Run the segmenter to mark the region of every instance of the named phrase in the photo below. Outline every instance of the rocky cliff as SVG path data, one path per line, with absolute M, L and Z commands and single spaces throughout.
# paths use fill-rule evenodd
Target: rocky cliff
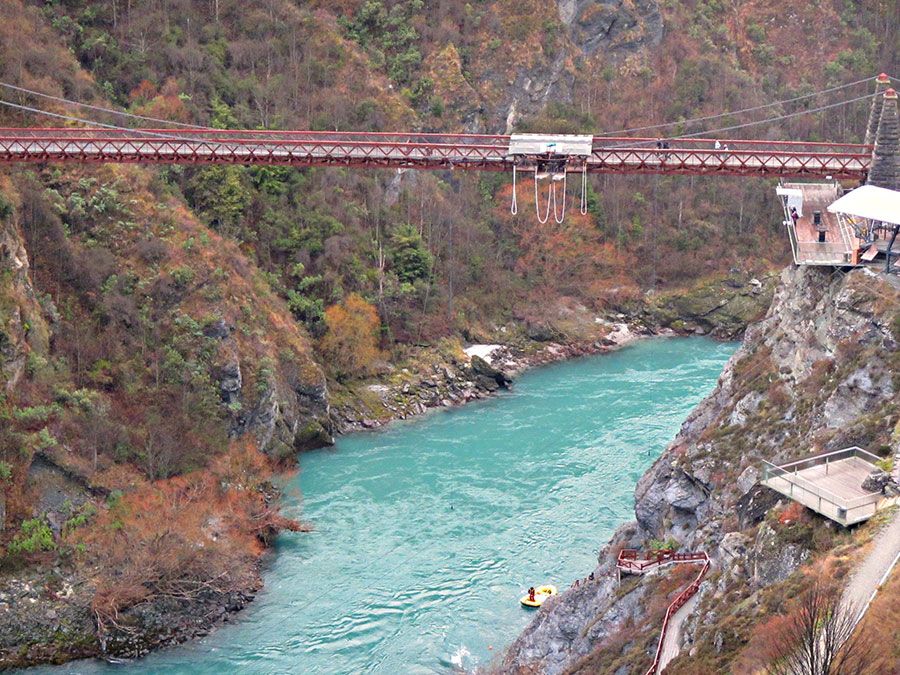
M 258 584 L 256 563 L 265 543 L 277 528 L 298 526 L 278 516 L 268 478 L 300 450 L 332 442 L 325 373 L 313 358 L 309 337 L 235 244 L 208 231 L 175 200 L 157 200 L 150 194 L 150 175 L 140 169 L 105 167 L 71 173 L 15 174 L 0 181 L 0 522 L 5 546 L 0 581 L 0 667 L 97 654 L 138 655 L 154 645 L 195 634 L 244 604 Z M 173 588 L 186 583 L 196 589 L 185 594 Z
M 723 672 L 740 656 L 755 627 L 771 609 L 771 596 L 797 580 L 791 575 L 807 560 L 854 542 L 850 535 L 807 513 L 798 518 L 772 518 L 779 496 L 758 484 L 760 460 L 783 461 L 807 454 L 857 445 L 883 455 L 897 446 L 900 373 L 900 283 L 866 268 L 850 272 L 792 267 L 785 270 L 766 318 L 747 329 L 743 344 L 728 363 L 714 391 L 691 414 L 672 443 L 639 482 L 636 489 L 635 522 L 623 526 L 601 553 L 593 581 L 570 589 L 542 611 L 509 650 L 503 672 L 640 672 L 648 664 L 665 604 L 653 582 L 615 583 L 613 557 L 622 547 L 646 547 L 651 540 L 672 540 L 684 550 L 708 550 L 715 560 L 713 579 L 702 586 L 700 608 L 689 623 L 681 656 L 672 666 Z

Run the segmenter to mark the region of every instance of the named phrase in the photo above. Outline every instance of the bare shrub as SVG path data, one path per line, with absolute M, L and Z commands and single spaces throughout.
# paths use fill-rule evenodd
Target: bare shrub
M 767 664 L 764 670 L 771 675 L 861 675 L 872 672 L 873 659 L 867 634 L 863 631 L 855 631 L 858 608 L 841 601 L 841 588 L 834 584 L 817 581 L 797 599 L 791 611 L 785 616 L 777 617 L 767 624 L 766 639 L 760 642 Z

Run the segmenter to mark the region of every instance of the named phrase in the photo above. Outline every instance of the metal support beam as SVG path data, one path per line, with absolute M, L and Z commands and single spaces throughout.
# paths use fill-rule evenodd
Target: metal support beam
M 886 253 L 885 273 L 889 274 L 892 270 L 892 250 L 900 229 L 900 225 L 893 225 L 892 234 L 887 246 Z

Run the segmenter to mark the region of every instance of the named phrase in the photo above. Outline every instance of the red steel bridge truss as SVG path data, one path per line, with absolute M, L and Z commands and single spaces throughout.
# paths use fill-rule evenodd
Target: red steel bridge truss
M 65 162 L 288 165 L 301 167 L 334 166 L 399 169 L 509 171 L 549 171 L 555 174 L 576 172 L 601 173 L 759 176 L 789 178 L 826 177 L 837 179 L 865 179 L 871 162 L 872 145 L 857 144 L 721 139 L 717 143 L 709 139 L 667 139 L 668 147 L 660 147 L 656 138 L 588 137 L 588 150 L 578 156 L 552 150 L 521 155 L 511 153 L 511 135 L 297 131 L 255 131 L 188 129 L 101 130 L 69 127 L 65 128 L 0 128 L 0 162 Z

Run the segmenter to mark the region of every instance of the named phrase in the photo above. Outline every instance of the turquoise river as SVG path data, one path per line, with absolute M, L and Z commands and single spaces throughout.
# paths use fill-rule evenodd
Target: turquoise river
M 593 569 L 597 552 L 618 525 L 632 518 L 635 482 L 673 438 L 687 414 L 711 389 L 735 346 L 698 338 L 644 340 L 618 352 L 542 367 L 522 375 L 510 393 L 376 431 L 342 437 L 335 447 L 302 455 L 300 473 L 286 487 L 285 511 L 315 525 L 314 533 L 281 536 L 264 573 L 265 589 L 234 622 L 193 643 L 164 650 L 138 662 L 117 666 L 88 661 L 51 669 L 51 673 L 140 669 L 152 673 L 445 673 L 491 663 L 534 616 L 517 602 L 529 585 L 550 582 L 564 588 Z

